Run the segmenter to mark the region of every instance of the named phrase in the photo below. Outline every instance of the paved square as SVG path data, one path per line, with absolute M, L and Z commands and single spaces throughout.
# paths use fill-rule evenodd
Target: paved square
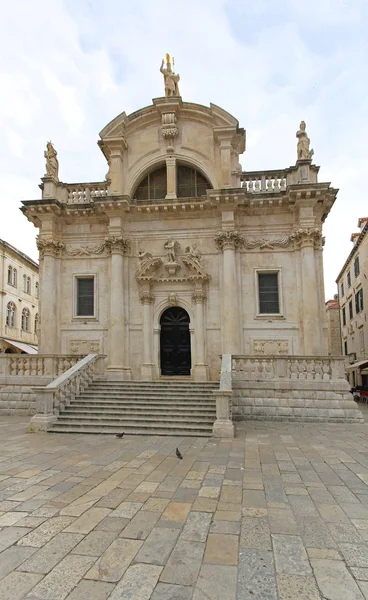
M 26 434 L 27 419 L 3 417 L 0 423 L 0 599 L 5 600 L 302 600 L 368 600 L 368 424 L 292 424 L 272 422 L 245 422 L 237 425 L 237 436 L 234 440 L 197 438 L 114 436 L 43 434 Z M 185 457 L 179 461 L 175 455 L 177 445 Z

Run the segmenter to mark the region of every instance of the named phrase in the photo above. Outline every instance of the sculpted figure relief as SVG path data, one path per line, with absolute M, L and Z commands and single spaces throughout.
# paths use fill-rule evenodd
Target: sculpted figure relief
M 58 171 L 59 165 L 57 157 L 57 153 L 53 146 L 52 142 L 47 142 L 47 148 L 43 155 L 46 159 L 46 175 L 54 178 L 58 181 Z
M 199 250 L 197 249 L 197 245 L 195 244 L 188 246 L 185 249 L 185 253 L 188 258 L 190 258 L 198 263 L 200 262 L 201 254 Z
M 175 253 L 177 249 L 179 246 L 178 242 L 174 241 L 170 236 L 167 241 L 164 245 L 164 247 L 167 251 L 167 258 L 169 263 L 175 263 L 176 261 L 176 257 Z
M 179 75 L 174 73 L 172 69 L 170 59 L 170 55 L 166 53 L 166 68 L 164 68 L 165 61 L 163 59 L 161 64 L 160 71 L 164 76 L 165 96 L 167 97 L 180 96 L 178 85 L 180 79 Z
M 314 153 L 313 149 L 309 150 L 310 144 L 310 140 L 306 132 L 306 123 L 303 121 L 301 121 L 299 130 L 296 133 L 296 137 L 298 138 L 297 151 L 297 160 L 307 159 L 311 159 Z

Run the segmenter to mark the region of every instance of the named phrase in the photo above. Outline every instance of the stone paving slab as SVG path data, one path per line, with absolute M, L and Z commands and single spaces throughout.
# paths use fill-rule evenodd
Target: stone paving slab
M 237 436 L 233 439 L 127 436 L 121 441 L 112 436 L 26 434 L 27 420 L 16 417 L 4 417 L 0 424 L 0 600 L 268 600 L 363 600 L 368 598 L 368 424 L 292 424 L 272 422 L 236 423 Z M 175 447 L 180 447 L 184 459 L 180 462 L 175 455 Z

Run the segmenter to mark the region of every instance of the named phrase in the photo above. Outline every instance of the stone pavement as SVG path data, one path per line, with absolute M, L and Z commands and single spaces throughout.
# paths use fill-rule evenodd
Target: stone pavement
M 238 424 L 236 438 L 232 440 L 127 436 L 120 440 L 110 436 L 43 434 L 25 434 L 27 420 L 21 418 L 3 417 L 0 423 L 0 599 L 5 600 L 119 600 L 359 600 L 368 599 L 368 425 L 322 424 L 293 424 L 270 422 L 250 422 Z M 176 445 L 185 458 L 179 461 L 175 455 Z

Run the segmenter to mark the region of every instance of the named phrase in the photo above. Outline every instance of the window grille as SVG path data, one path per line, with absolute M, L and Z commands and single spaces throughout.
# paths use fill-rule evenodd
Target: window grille
M 259 306 L 259 314 L 275 314 L 279 313 L 279 300 L 278 277 L 278 273 L 258 273 Z
M 77 310 L 76 312 L 77 316 L 94 316 L 94 277 L 84 277 L 82 278 L 77 278 Z

